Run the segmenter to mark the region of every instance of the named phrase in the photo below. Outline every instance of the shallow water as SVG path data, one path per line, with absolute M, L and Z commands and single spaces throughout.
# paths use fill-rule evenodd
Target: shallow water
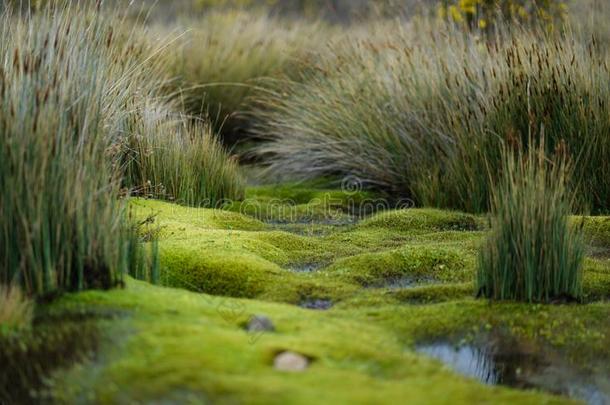
M 437 342 L 417 346 L 416 351 L 436 359 L 447 365 L 460 374 L 476 379 L 486 384 L 495 385 L 502 385 L 522 389 L 539 389 L 555 394 L 582 400 L 591 405 L 610 405 L 610 376 L 601 372 L 596 373 L 583 371 L 573 366 L 563 358 L 557 355 L 542 354 L 524 347 L 513 342 L 494 339 L 479 345 L 469 344 L 457 346 L 446 342 Z
M 398 278 L 390 279 L 381 287 L 392 289 L 414 288 L 421 284 L 420 282 L 414 278 L 409 276 L 405 276 Z
M 47 392 L 50 382 L 48 378 L 54 371 L 71 365 L 84 359 L 94 357 L 100 342 L 99 319 L 114 318 L 124 315 L 113 311 L 108 313 L 102 312 L 78 312 L 55 315 L 45 314 L 35 319 L 32 330 L 0 338 L 0 404 L 9 403 L 41 403 L 52 402 Z
M 299 273 L 309 273 L 314 272 L 318 270 L 324 266 L 323 264 L 319 263 L 306 263 L 304 264 L 294 265 L 287 268 L 291 271 Z
M 414 277 L 409 275 L 406 275 L 401 277 L 388 278 L 384 282 L 370 285 L 369 288 L 384 288 L 392 290 L 409 289 L 438 283 L 439 282 L 431 278 Z
M 301 307 L 306 309 L 319 310 L 326 310 L 330 309 L 333 305 L 333 303 L 331 300 L 323 299 L 308 299 L 303 301 L 298 305 Z

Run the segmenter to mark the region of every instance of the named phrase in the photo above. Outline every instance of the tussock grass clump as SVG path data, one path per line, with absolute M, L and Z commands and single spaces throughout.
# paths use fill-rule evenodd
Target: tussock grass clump
M 415 107 L 404 108 L 406 99 L 420 105 L 425 100 L 420 93 L 421 86 L 407 86 L 404 81 L 412 77 L 416 80 L 414 68 L 406 60 L 403 53 L 379 44 L 385 40 L 384 35 L 377 33 L 374 40 L 357 40 L 343 39 L 332 44 L 292 79 L 267 81 L 268 91 L 259 94 L 257 115 L 260 119 L 252 133 L 266 142 L 254 149 L 256 155 L 266 160 L 269 172 L 290 180 L 310 180 L 320 177 L 355 176 L 367 187 L 385 190 L 393 194 L 412 195 L 411 187 L 419 156 L 425 156 L 418 131 L 408 131 L 409 122 L 402 118 Z M 398 26 L 392 26 L 393 33 L 405 34 Z M 413 59 L 426 57 L 421 51 Z
M 456 140 L 454 153 L 450 157 L 446 179 L 442 187 L 431 193 L 439 199 L 453 200 L 468 210 L 485 211 L 491 186 L 489 179 L 482 175 L 488 165 L 497 168 L 501 167 L 501 146 L 504 141 L 528 149 L 529 134 L 540 132 L 540 126 L 544 127 L 547 154 L 561 146 L 574 163 L 574 180 L 570 187 L 583 194 L 585 203 L 597 211 L 607 211 L 610 207 L 610 177 L 604 174 L 610 172 L 610 107 L 608 100 L 610 93 L 610 73 L 608 69 L 608 59 L 597 47 L 595 42 L 583 43 L 566 38 L 544 37 L 537 42 L 535 36 L 522 34 L 502 49 L 492 48 L 489 57 L 495 57 L 497 61 L 477 74 L 477 65 L 467 67 L 466 76 L 478 83 L 492 83 L 483 96 L 470 100 L 452 119 L 464 123 L 453 125 Z
M 187 119 L 170 120 L 172 106 L 165 106 L 161 118 L 168 122 L 147 121 L 144 116 L 152 99 L 157 101 L 161 83 L 159 66 L 151 61 L 160 51 L 149 47 L 138 27 L 124 31 L 122 17 L 68 1 L 56 1 L 32 14 L 16 15 L 6 11 L 0 19 L 0 165 L 0 284 L 18 283 L 28 295 L 42 295 L 91 288 L 108 288 L 119 284 L 124 273 L 148 279 L 157 279 L 154 241 L 145 250 L 140 244 L 146 237 L 130 218 L 125 203 L 118 197 L 136 189 L 165 184 L 173 198 L 189 203 L 226 198 L 238 198 L 241 192 L 235 167 L 210 133 L 186 126 Z
M 130 53 L 136 51 L 128 36 L 119 37 L 113 30 L 113 21 L 97 13 L 59 3 L 52 9 L 47 9 L 33 15 L 19 16 L 4 13 L 0 18 L 0 138 L 0 284 L 18 283 L 28 295 L 38 295 L 89 288 L 107 288 L 116 285 L 125 271 L 135 271 L 143 262 L 130 260 L 140 241 L 128 223 L 124 203 L 119 200 L 121 140 L 125 137 L 118 125 L 128 113 L 126 107 L 137 92 L 147 92 L 137 86 L 147 71 L 139 66 L 139 57 L 130 58 Z
M 130 141 L 130 153 L 127 157 L 126 181 L 140 195 L 169 200 L 183 204 L 204 207 L 215 207 L 227 201 L 243 199 L 245 186 L 236 160 L 230 157 L 216 137 L 209 124 L 199 121 L 194 122 L 182 116 L 170 113 L 166 106 L 149 105 L 141 110 L 134 121 Z
M 366 40 L 342 40 L 331 46 L 294 80 L 277 80 L 269 83 L 269 90 L 259 96 L 259 123 L 253 132 L 267 141 L 254 152 L 269 163 L 269 170 L 290 179 L 309 179 L 325 176 L 356 176 L 368 187 L 382 190 L 394 196 L 406 196 L 423 205 L 447 207 L 470 212 L 482 212 L 488 209 L 491 180 L 487 174 L 501 167 L 500 150 L 504 142 L 517 143 L 527 150 L 529 133 L 539 133 L 539 125 L 544 124 L 548 153 L 563 143 L 574 164 L 574 184 L 580 184 L 586 203 L 599 212 L 610 208 L 610 179 L 602 174 L 610 171 L 610 122 L 608 57 L 592 41 L 584 42 L 570 37 L 569 33 L 552 35 L 541 31 L 498 27 L 496 33 L 486 38 L 442 24 L 413 23 L 406 28 L 385 24 Z
M 207 114 L 215 123 L 215 128 L 221 130 L 229 138 L 234 140 L 235 134 L 231 138 L 231 132 L 244 125 L 244 117 L 237 113 L 245 108 L 244 102 L 251 94 L 258 78 L 282 74 L 294 66 L 293 61 L 316 44 L 316 40 L 321 38 L 319 32 L 322 27 L 319 23 L 307 23 L 296 21 L 284 21 L 261 12 L 231 10 L 207 12 L 203 17 L 182 22 L 192 28 L 183 36 L 181 45 L 173 48 L 164 56 L 169 74 L 174 79 L 172 83 L 173 91 L 178 93 L 187 112 L 193 115 Z
M 547 302 L 552 299 L 563 298 L 580 298 L 582 291 L 582 267 L 585 249 L 582 227 L 571 226 L 569 222 L 573 201 L 567 188 L 567 172 L 570 168 L 558 158 L 554 164 L 545 158 L 544 148 L 531 147 L 528 152 L 514 152 L 504 149 L 502 168 L 502 176 L 492 194 L 491 234 L 480 250 L 477 282 L 480 296 L 501 300 L 510 299 L 531 302 Z

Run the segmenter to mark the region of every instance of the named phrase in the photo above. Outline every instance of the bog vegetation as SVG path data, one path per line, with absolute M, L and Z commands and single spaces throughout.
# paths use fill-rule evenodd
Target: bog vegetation
M 0 209 L 0 284 L 18 284 L 27 295 L 40 296 L 58 292 L 118 286 L 126 273 L 151 280 L 160 277 L 154 232 L 147 228 L 154 220 L 138 222 L 129 213 L 129 199 L 134 196 L 163 199 L 184 205 L 210 207 L 245 198 L 245 180 L 238 160 L 251 157 L 273 181 L 321 181 L 338 184 L 347 177 L 390 199 L 410 198 L 421 206 L 457 209 L 473 213 L 493 212 L 491 237 L 481 253 L 479 284 L 484 296 L 542 302 L 558 295 L 580 296 L 581 234 L 567 225 L 566 217 L 573 212 L 607 212 L 610 208 L 610 74 L 607 36 L 572 16 L 568 4 L 558 1 L 445 1 L 428 3 L 417 16 L 397 13 L 399 2 L 366 3 L 326 2 L 328 9 L 315 2 L 302 2 L 294 7 L 285 2 L 242 2 L 236 12 L 234 2 L 191 1 L 160 5 L 162 12 L 112 11 L 113 4 L 54 1 L 7 3 L 0 18 Z M 183 6 L 192 11 L 188 18 L 171 14 Z
M 579 299 L 582 292 L 582 268 L 585 250 L 582 228 L 583 224 L 569 224 L 569 217 L 573 210 L 575 197 L 569 194 L 567 184 L 570 168 L 559 150 L 555 159 L 547 159 L 543 137 L 538 143 L 530 138 L 530 148 L 526 151 L 519 149 L 515 151 L 506 146 L 501 149 L 501 168 L 502 177 L 492 192 L 491 205 L 491 232 L 479 256 L 478 284 L 479 294 L 494 299 L 511 299 L 532 302 L 547 302 L 553 299 Z
M 154 262 L 144 258 L 137 224 L 131 223 L 124 197 L 126 192 L 148 192 L 152 186 L 163 189 L 158 196 L 195 204 L 212 205 L 220 198 L 239 198 L 243 191 L 237 167 L 205 126 L 192 124 L 180 113 L 173 110 L 159 93 L 158 66 L 148 61 L 164 48 L 152 48 L 137 30 L 124 31 L 114 18 L 89 7 L 66 4 L 31 14 L 18 14 L 7 10 L 1 15 L 0 74 L 0 186 L 0 282 L 19 283 L 28 294 L 37 295 L 88 288 L 107 288 L 118 284 L 124 273 L 146 274 L 142 267 Z
M 223 134 L 226 142 L 232 144 L 240 141 L 239 137 L 249 124 L 242 116 L 247 107 L 247 99 L 258 86 L 258 79 L 290 73 L 297 59 L 312 49 L 317 41 L 324 41 L 319 31 L 322 27 L 321 23 L 288 22 L 259 11 L 212 11 L 199 18 L 181 21 L 184 25 L 192 28 L 181 37 L 178 45 L 164 52 L 167 73 L 172 80 L 168 83 L 167 88 L 180 102 L 188 114 L 207 117 L 217 130 Z
M 610 145 L 610 112 L 607 100 L 609 85 L 608 58 L 593 39 L 582 43 L 565 36 L 507 27 L 488 38 L 480 35 L 466 35 L 451 25 L 439 24 L 396 29 L 362 41 L 339 41 L 296 80 L 273 81 L 273 91 L 260 95 L 257 115 L 263 117 L 254 133 L 268 140 L 256 148 L 256 153 L 267 158 L 271 171 L 292 178 L 306 179 L 337 174 L 358 176 L 365 184 L 393 195 L 409 195 L 421 204 L 481 212 L 487 211 L 490 192 L 490 173 L 499 173 L 501 146 L 506 143 L 518 143 L 527 149 L 529 134 L 545 132 L 549 152 L 563 142 L 575 166 L 572 190 L 585 190 L 588 205 L 599 211 L 608 210 L 610 200 L 610 180 L 603 174 L 610 170 L 607 158 Z
M 610 61 L 607 1 L 594 0 L 133 0 L 0 0 L 0 403 L 75 402 L 115 403 L 190 402 L 386 403 L 435 401 L 525 403 L 562 402 L 556 392 L 605 400 L 610 360 Z M 426 355 L 438 349 L 456 361 L 470 356 L 487 384 L 490 376 L 515 387 L 492 387 L 459 377 Z

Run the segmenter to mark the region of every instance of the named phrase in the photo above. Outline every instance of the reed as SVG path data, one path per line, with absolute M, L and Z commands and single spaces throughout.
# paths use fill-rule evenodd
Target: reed
M 129 153 L 124 156 L 126 160 L 124 181 L 134 194 L 152 198 L 164 199 L 187 205 L 202 207 L 216 207 L 227 201 L 243 199 L 245 186 L 241 172 L 236 159 L 230 156 L 221 144 L 209 124 L 200 120 L 191 120 L 180 114 L 172 113 L 168 106 L 148 103 L 131 120 Z
M 279 173 L 285 178 L 301 180 L 330 176 L 340 179 L 345 176 L 356 176 L 365 185 L 393 196 L 409 197 L 422 205 L 446 207 L 475 212 L 488 211 L 491 187 L 488 166 L 500 170 L 502 144 L 516 142 L 527 150 L 529 135 L 539 133 L 543 125 L 549 154 L 559 145 L 564 145 L 575 166 L 571 189 L 584 195 L 584 204 L 598 212 L 610 209 L 610 178 L 603 174 L 610 171 L 610 124 L 608 56 L 593 39 L 581 40 L 567 29 L 562 33 L 548 33 L 544 29 L 496 26 L 493 33 L 464 31 L 452 24 L 413 21 L 408 27 L 385 22 L 367 38 L 341 39 L 319 54 L 295 78 L 267 81 L 266 90 L 258 95 L 256 112 L 260 119 L 252 132 L 266 141 L 252 152 L 267 162 L 270 172 Z
M 128 35 L 122 37 L 113 29 L 114 21 L 93 10 L 71 4 L 59 3 L 34 14 L 14 15 L 6 11 L 0 18 L 0 120 L 0 269 L 0 284 L 20 284 L 25 294 L 38 296 L 88 288 L 110 288 L 120 282 L 124 273 L 136 270 L 140 263 L 132 261 L 129 252 L 139 249 L 139 238 L 133 234 L 124 202 L 119 199 L 120 175 L 119 165 L 123 135 L 117 125 L 125 116 L 134 94 L 149 91 L 138 86 L 147 72 L 139 63 L 139 58 L 127 56 L 137 51 Z
M 215 130 L 222 132 L 230 143 L 240 140 L 240 131 L 249 124 L 241 112 L 247 109 L 246 101 L 256 87 L 258 79 L 288 72 L 295 67 L 293 61 L 323 41 L 323 25 L 319 23 L 306 23 L 298 21 L 285 21 L 262 12 L 230 10 L 215 10 L 197 18 L 182 20 L 181 24 L 189 28 L 177 45 L 163 55 L 169 76 L 173 79 L 167 90 L 177 95 L 188 114 L 207 117 L 212 120 Z M 158 32 L 166 32 L 167 28 L 157 26 Z
M 585 248 L 582 225 L 570 225 L 569 217 L 574 201 L 567 188 L 570 167 L 559 157 L 547 159 L 543 144 L 529 148 L 527 152 L 514 152 L 507 147 L 502 150 L 502 176 L 492 192 L 491 231 L 486 241 L 480 249 L 477 282 L 480 295 L 497 300 L 517 300 L 531 302 L 548 302 L 554 299 L 578 299 L 582 293 L 582 270 Z

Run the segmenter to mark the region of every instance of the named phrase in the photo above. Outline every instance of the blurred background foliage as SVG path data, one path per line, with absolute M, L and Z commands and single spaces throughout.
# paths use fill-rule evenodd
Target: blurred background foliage
M 373 15 L 382 15 L 400 9 L 405 12 L 421 11 L 423 6 L 429 6 L 430 0 L 383 0 L 379 1 L 361 0 L 195 0 L 195 6 L 201 10 L 219 6 L 230 7 L 252 7 L 257 8 L 266 7 L 273 13 L 311 18 L 317 18 L 321 17 L 336 22 L 345 22 Z
M 439 17 L 448 18 L 458 23 L 464 23 L 474 27 L 478 26 L 483 28 L 500 15 L 506 18 L 521 22 L 529 22 L 537 20 L 551 21 L 557 18 L 564 18 L 567 11 L 566 1 L 560 0 L 217 0 L 186 0 L 185 5 L 190 6 L 196 11 L 203 11 L 218 7 L 233 8 L 267 8 L 273 13 L 313 18 L 323 17 L 332 21 L 344 22 L 366 17 L 409 16 L 415 14 L 435 12 Z
M 149 21 L 168 21 L 181 19 L 185 16 L 194 17 L 221 10 L 254 10 L 274 16 L 315 19 L 323 19 L 328 22 L 347 24 L 356 21 L 370 20 L 372 18 L 402 18 L 407 19 L 414 16 L 433 16 L 456 23 L 470 29 L 490 29 L 498 19 L 520 24 L 539 25 L 555 28 L 558 22 L 564 23 L 568 21 L 574 26 L 585 29 L 589 33 L 594 33 L 597 39 L 607 43 L 610 38 L 610 30 L 604 20 L 606 18 L 605 9 L 608 5 L 608 0 L 170 0 L 91 0 L 113 9 L 124 8 L 135 17 L 144 17 Z M 23 8 L 37 8 L 59 0 L 2 0 L 0 7 L 19 5 Z
M 128 2 L 124 0 L 89 0 L 93 2 L 114 6 L 139 4 L 145 6 L 154 5 L 153 12 L 159 16 L 172 17 L 186 12 L 206 12 L 213 9 L 264 9 L 274 14 L 290 15 L 301 17 L 322 17 L 338 21 L 349 21 L 357 17 L 411 15 L 421 12 L 433 12 L 442 17 L 452 19 L 457 22 L 466 22 L 476 25 L 481 18 L 500 15 L 519 21 L 548 20 L 559 17 L 564 18 L 568 11 L 577 13 L 594 8 L 602 8 L 606 0 L 132 0 Z M 0 7 L 6 5 L 36 8 L 57 2 L 57 0 L 2 0 Z
M 470 28 L 486 29 L 495 21 L 499 19 L 522 23 L 543 22 L 552 27 L 556 21 L 563 21 L 567 18 L 568 7 L 565 1 L 557 0 L 540 0 L 536 1 L 528 0 L 442 0 L 437 7 L 437 13 L 440 18 L 449 20 L 459 24 L 463 24 Z

